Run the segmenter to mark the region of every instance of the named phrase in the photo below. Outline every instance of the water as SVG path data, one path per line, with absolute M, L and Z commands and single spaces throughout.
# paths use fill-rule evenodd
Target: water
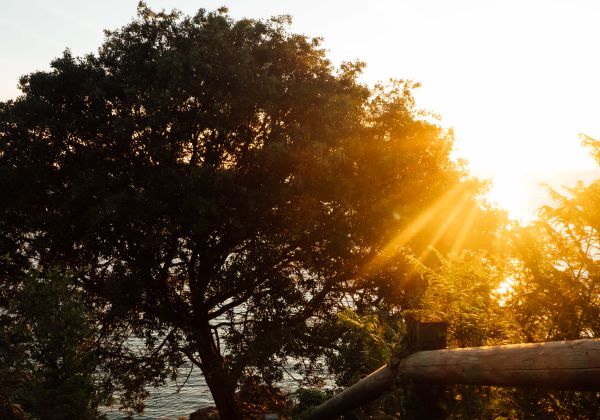
M 180 377 L 177 382 L 173 381 L 168 382 L 165 386 L 148 390 L 152 393 L 146 401 L 146 407 L 143 414 L 133 416 L 134 419 L 144 420 L 157 419 L 170 419 L 175 420 L 182 416 L 187 417 L 193 412 L 199 409 L 214 406 L 214 402 L 201 372 L 199 368 L 195 366 L 186 384 L 177 392 L 180 386 L 185 379 L 188 371 L 183 369 Z M 286 375 L 282 381 L 276 384 L 289 393 L 296 389 L 298 383 L 290 377 Z M 116 408 L 111 408 L 104 411 L 109 420 L 125 419 L 125 415 Z
M 143 414 L 133 416 L 134 419 L 144 420 L 157 419 L 171 419 L 175 420 L 183 416 L 187 418 L 191 413 L 199 409 L 214 406 L 214 401 L 200 369 L 195 365 L 185 385 L 181 386 L 189 372 L 189 367 L 181 369 L 178 381 L 169 381 L 164 387 L 148 389 L 151 394 L 145 402 L 145 409 Z M 288 372 L 295 374 L 292 364 L 295 361 L 291 360 L 283 372 L 283 380 L 276 385 L 285 391 L 291 393 L 297 388 L 298 384 Z M 109 420 L 122 419 L 126 416 L 115 407 L 102 410 Z M 133 348 L 143 347 L 143 341 L 138 338 L 131 338 L 127 345 Z M 333 386 L 332 381 L 325 381 L 327 386 Z
M 201 371 L 197 366 L 193 366 L 190 374 L 190 365 L 180 368 L 177 381 L 168 381 L 166 385 L 158 388 L 149 388 L 150 394 L 145 403 L 145 409 L 143 414 L 133 416 L 134 419 L 177 419 L 182 416 L 187 416 L 198 409 L 215 405 Z M 116 406 L 103 411 L 109 420 L 124 419 L 125 415 Z M 127 342 L 127 346 L 133 350 L 137 349 L 144 350 L 144 340 L 133 336 Z M 116 395 L 114 400 L 119 401 Z
M 178 380 L 179 384 L 174 381 L 168 382 L 165 386 L 148 390 L 152 393 L 146 401 L 146 407 L 142 415 L 133 416 L 134 419 L 177 419 L 181 416 L 187 416 L 198 409 L 214 405 L 214 403 L 209 390 L 199 368 L 195 367 L 186 384 L 177 393 L 179 386 L 188 374 L 184 372 Z M 121 419 L 125 418 L 124 414 L 120 412 L 115 407 L 106 411 L 107 418 L 111 420 Z

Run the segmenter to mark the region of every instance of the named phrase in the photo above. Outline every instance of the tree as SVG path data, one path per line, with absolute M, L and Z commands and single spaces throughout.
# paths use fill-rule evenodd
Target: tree
M 600 262 L 598 258 L 600 247 L 600 181 L 596 180 L 587 186 L 579 183 L 561 193 L 548 188 L 553 204 L 542 207 L 538 212 L 538 218 L 533 224 L 515 229 L 511 243 L 513 262 L 511 270 L 512 290 L 506 305 L 510 311 L 513 324 L 514 341 L 536 342 L 600 337 Z M 598 392 L 544 392 L 533 390 L 514 394 L 514 399 L 520 416 L 552 416 L 577 418 L 594 418 L 598 410 Z M 583 144 L 591 148 L 592 155 L 600 162 L 600 142 L 586 137 Z
M 0 409 L 13 409 L 12 414 L 3 413 L 8 418 L 15 416 L 14 406 L 22 407 L 23 418 L 28 418 L 25 413 L 35 418 L 50 419 L 79 418 L 84 419 L 99 418 L 98 406 L 108 402 L 110 391 L 102 387 L 98 355 L 91 351 L 96 345 L 97 336 L 82 294 L 71 283 L 69 274 L 54 270 L 45 274 L 32 270 L 23 286 L 5 307 L 6 311 L 0 314 Z
M 600 242 L 598 212 L 600 208 L 600 182 L 596 181 L 586 187 L 579 183 L 564 195 L 551 190 L 555 205 L 540 208 L 539 218 L 534 225 L 515 231 L 514 248 L 518 263 L 514 271 L 513 297 L 509 302 L 516 315 L 521 338 L 528 341 L 569 340 L 600 336 L 600 264 L 598 260 Z
M 435 269 L 421 267 L 422 274 L 428 278 L 428 286 L 420 303 L 420 309 L 413 311 L 422 320 L 432 319 L 447 322 L 449 347 L 474 347 L 495 344 L 502 344 L 506 339 L 508 326 L 496 291 L 507 275 L 503 261 L 495 261 L 495 257 L 481 251 L 463 253 L 440 258 L 442 263 L 440 267 Z
M 21 79 L 22 96 L 0 105 L 0 200 L 2 212 L 0 253 L 20 254 L 21 269 L 31 261 L 42 268 L 59 263 L 78 270 L 77 281 L 85 291 L 105 330 L 144 338 L 147 348 L 143 366 L 150 366 L 149 375 L 166 368 L 161 363 L 180 365 L 182 354 L 201 369 L 223 419 L 241 417 L 233 395 L 238 381 L 251 367 L 268 379 L 276 376 L 276 361 L 288 355 L 306 356 L 319 341 L 313 332 L 343 297 L 377 285 L 377 274 L 385 261 L 411 242 L 397 237 L 422 212 L 446 195 L 445 205 L 466 193 L 470 203 L 477 191 L 465 187 L 462 170 L 449 159 L 453 136 L 415 109 L 411 83 L 400 81 L 370 89 L 356 81 L 363 64 L 347 62 L 335 70 L 317 40 L 287 32 L 287 17 L 267 21 L 231 20 L 224 10 L 209 13 L 203 10 L 191 17 L 174 12 L 155 13 L 140 2 L 137 19 L 117 31 L 108 31 L 100 52 L 76 59 L 68 52 L 52 62 L 52 71 L 31 73 Z M 4 281 L 8 284 L 15 278 L 7 267 Z M 127 351 L 116 344 L 111 351 Z M 161 354 L 160 363 L 149 362 Z
M 434 268 L 420 266 L 420 272 L 428 279 L 427 288 L 420 302 L 419 309 L 412 312 L 422 320 L 431 320 L 447 322 L 447 343 L 449 348 L 472 347 L 510 343 L 510 332 L 513 325 L 508 311 L 504 306 L 505 296 L 499 293 L 499 289 L 510 273 L 510 265 L 500 249 L 493 252 L 480 250 L 464 252 L 447 256 L 440 256 L 441 264 Z M 456 418 L 497 418 L 505 416 L 514 416 L 511 405 L 510 396 L 504 388 L 464 385 L 452 385 L 444 388 L 439 403 L 446 415 Z M 422 404 L 418 401 L 410 401 L 417 410 Z M 499 234 L 507 233 L 500 230 Z

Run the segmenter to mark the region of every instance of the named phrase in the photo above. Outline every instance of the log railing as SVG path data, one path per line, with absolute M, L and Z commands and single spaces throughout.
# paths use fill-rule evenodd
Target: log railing
M 312 420 L 334 418 L 363 404 L 393 389 L 399 376 L 412 379 L 417 383 L 448 385 L 449 384 L 464 384 L 517 387 L 600 391 L 600 339 L 584 339 L 580 340 L 450 349 L 418 351 L 401 360 L 393 367 L 386 365 L 314 409 L 308 417 Z

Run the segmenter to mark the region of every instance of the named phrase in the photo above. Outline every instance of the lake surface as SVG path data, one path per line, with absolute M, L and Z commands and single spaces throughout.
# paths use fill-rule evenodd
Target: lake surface
M 148 389 L 152 393 L 146 401 L 146 408 L 143 415 L 137 415 L 132 417 L 135 419 L 177 419 L 181 416 L 187 416 L 198 409 L 214 405 L 213 399 L 201 373 L 200 369 L 196 367 L 185 385 L 177 392 L 179 385 L 175 382 L 170 382 L 164 387 Z M 107 418 L 113 420 L 125 418 L 124 414 L 116 409 L 111 409 L 106 412 Z M 180 385 L 188 374 L 185 371 L 178 380 Z
M 133 419 L 145 420 L 156 419 L 169 419 L 176 420 L 182 416 L 186 416 L 199 409 L 215 405 L 200 368 L 195 366 L 186 383 L 182 386 L 189 372 L 189 367 L 181 368 L 178 381 L 169 381 L 165 386 L 158 388 L 148 388 L 150 395 L 146 401 L 145 409 L 143 415 L 134 415 Z M 275 385 L 287 392 L 294 392 L 299 384 L 287 372 L 295 373 L 292 360 L 283 373 L 283 380 Z M 115 407 L 102 410 L 109 420 L 123 419 L 127 417 Z M 143 341 L 138 338 L 131 338 L 127 344 L 132 348 L 143 347 Z M 325 380 L 325 385 L 329 387 L 335 386 L 332 381 Z M 118 400 L 117 395 L 114 400 Z
M 133 416 L 134 419 L 177 419 L 181 416 L 187 416 L 198 409 L 214 405 L 212 397 L 199 367 L 194 366 L 190 375 L 189 366 L 185 366 L 179 369 L 179 376 L 177 381 L 168 381 L 166 385 L 158 388 L 147 388 L 151 395 L 145 400 L 145 409 L 143 414 Z M 114 420 L 126 418 L 124 414 L 116 406 L 113 408 L 108 408 L 103 411 L 109 420 Z M 127 346 L 134 350 L 144 348 L 144 343 L 142 339 L 136 337 L 132 337 L 127 341 Z M 118 397 L 116 394 L 114 399 L 118 402 Z
M 195 367 L 186 384 L 177 393 L 179 386 L 186 378 L 188 370 L 183 369 L 179 382 L 168 382 L 166 386 L 158 388 L 152 388 L 148 389 L 151 393 L 149 397 L 146 401 L 146 408 L 143 414 L 133 416 L 134 419 L 144 420 L 157 419 L 167 419 L 176 420 L 181 416 L 187 416 L 200 408 L 204 408 L 210 406 L 214 406 L 214 402 L 212 398 L 203 376 L 199 368 Z M 276 385 L 289 392 L 293 392 L 297 388 L 297 383 L 289 377 L 284 377 L 284 379 Z M 104 412 L 109 420 L 125 419 L 125 415 L 115 408 L 105 410 Z

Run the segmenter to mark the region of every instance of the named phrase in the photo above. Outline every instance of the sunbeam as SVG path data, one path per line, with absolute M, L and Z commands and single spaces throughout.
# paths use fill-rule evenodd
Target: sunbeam
M 377 255 L 373 257 L 370 262 L 363 267 L 362 274 L 366 274 L 376 272 L 396 255 L 400 249 L 422 232 L 427 228 L 429 224 L 437 218 L 443 218 L 444 222 L 436 232 L 429 245 L 431 246 L 438 242 L 459 213 L 464 207 L 471 196 L 471 187 L 463 184 L 457 188 L 451 189 L 424 211 L 389 241 Z M 444 216 L 448 209 L 452 209 L 448 215 Z

